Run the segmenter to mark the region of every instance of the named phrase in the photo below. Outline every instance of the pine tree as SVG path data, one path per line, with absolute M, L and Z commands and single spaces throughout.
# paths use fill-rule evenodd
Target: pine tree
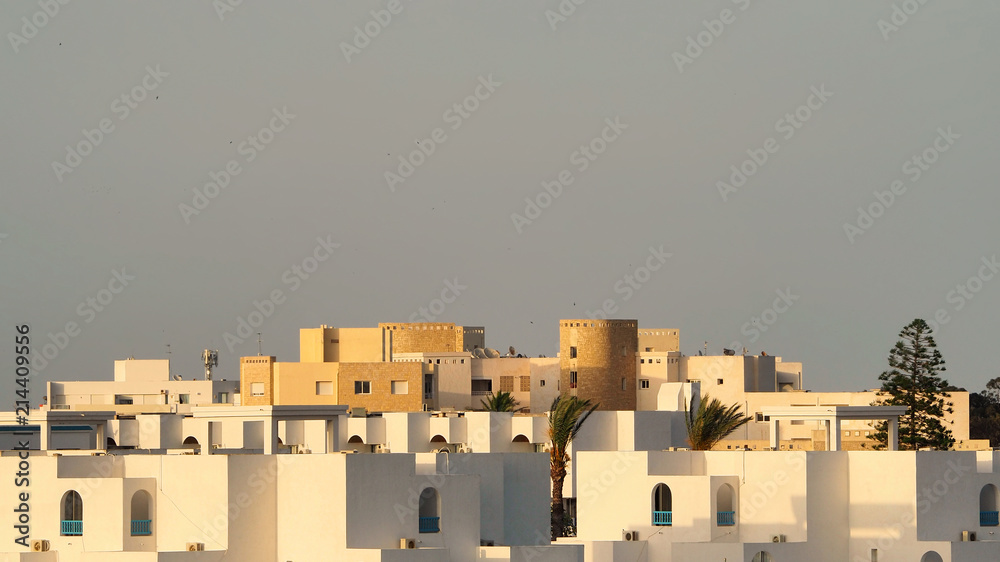
M 890 370 L 884 372 L 879 376 L 882 386 L 874 405 L 905 406 L 909 408 L 899 421 L 899 450 L 915 450 L 928 447 L 940 450 L 949 449 L 955 441 L 943 418 L 946 413 L 952 413 L 952 403 L 947 401 L 946 391 L 951 387 L 939 375 L 945 368 L 945 363 L 935 343 L 931 329 L 923 319 L 916 319 L 902 329 L 899 335 L 900 339 L 891 351 L 888 358 Z M 888 427 L 886 421 L 876 425 L 876 430 L 870 438 L 875 441 L 875 449 L 885 449 L 888 441 Z

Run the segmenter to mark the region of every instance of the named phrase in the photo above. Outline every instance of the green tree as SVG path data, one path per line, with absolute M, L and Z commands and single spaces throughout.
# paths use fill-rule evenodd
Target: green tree
M 980 393 L 971 393 L 969 398 L 970 404 L 969 429 L 971 439 L 988 439 L 991 447 L 1000 446 L 1000 377 L 989 380 L 985 390 Z
M 481 402 L 484 410 L 492 412 L 519 412 L 524 410 L 510 392 L 502 391 L 495 394 L 490 393 L 486 399 L 482 399 Z
M 724 406 L 718 398 L 710 398 L 706 393 L 700 401 L 697 410 L 693 412 L 690 409 L 690 402 L 685 404 L 685 419 L 688 436 L 688 442 L 693 450 L 710 450 L 720 441 L 752 419 L 743 415 L 739 405 Z
M 570 459 L 566 449 L 578 434 L 584 422 L 599 405 L 592 405 L 590 400 L 582 400 L 575 396 L 559 396 L 553 401 L 548 416 L 548 434 L 550 442 L 550 472 L 552 484 L 551 533 L 552 540 L 565 535 L 563 496 L 563 486 L 566 475 L 566 466 Z
M 945 424 L 944 415 L 952 412 L 952 403 L 946 400 L 950 385 L 938 374 L 945 370 L 945 362 L 937 348 L 930 326 L 922 319 L 916 319 L 901 330 L 898 341 L 890 352 L 888 360 L 890 369 L 882 373 L 878 378 L 882 383 L 878 398 L 872 405 L 906 406 L 908 410 L 899 420 L 899 449 L 904 450 L 915 450 L 928 447 L 940 450 L 947 450 L 955 443 L 952 434 Z M 876 425 L 876 430 L 869 438 L 875 441 L 875 449 L 885 449 L 888 441 L 888 429 L 886 421 Z

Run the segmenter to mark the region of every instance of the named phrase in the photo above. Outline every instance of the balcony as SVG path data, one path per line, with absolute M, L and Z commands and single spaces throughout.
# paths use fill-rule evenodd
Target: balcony
M 61 520 L 61 536 L 82 536 L 82 520 Z
M 148 536 L 152 535 L 151 526 L 152 520 L 131 520 L 131 536 Z
M 419 533 L 436 533 L 440 532 L 439 525 L 439 517 L 419 517 Z
M 717 514 L 717 526 L 735 526 L 735 511 L 718 511 Z
M 653 511 L 653 526 L 672 526 L 672 511 Z
M 996 526 L 1000 525 L 1000 512 L 996 511 L 980 511 L 980 526 Z

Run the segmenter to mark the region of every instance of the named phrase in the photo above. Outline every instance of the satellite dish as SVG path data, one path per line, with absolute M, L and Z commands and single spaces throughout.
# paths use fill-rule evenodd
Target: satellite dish
M 517 355 L 516 352 L 515 348 L 513 346 L 509 346 L 509 350 L 508 351 L 510 356 L 512 356 L 512 357 Z
M 486 348 L 485 353 L 488 358 L 498 358 L 500 357 L 500 353 L 496 350 L 492 348 Z
M 474 357 L 479 358 L 486 358 L 487 356 L 483 349 L 481 348 L 475 347 L 477 348 L 474 348 L 472 354 L 473 352 Z
M 725 348 L 724 347 L 723 353 L 727 356 L 733 356 L 735 355 L 735 351 L 731 349 Z
M 180 381 L 182 380 L 182 376 L 178 374 L 174 374 L 171 378 L 175 381 Z

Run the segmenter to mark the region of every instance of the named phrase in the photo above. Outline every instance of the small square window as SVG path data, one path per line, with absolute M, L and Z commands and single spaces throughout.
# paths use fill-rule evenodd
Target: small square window
M 717 380 L 717 385 L 723 385 L 724 383 L 724 379 L 720 378 L 718 379 Z
M 316 395 L 333 395 L 333 385 L 332 381 L 316 381 Z
M 542 387 L 544 387 L 546 385 L 546 381 L 543 379 L 542 379 L 538 382 L 540 382 L 539 386 Z
M 408 381 L 404 380 L 400 380 L 396 381 L 391 381 L 391 393 L 396 394 L 403 395 L 408 394 Z
M 190 404 L 190 394 L 179 394 L 178 397 L 178 402 L 181 404 Z
M 355 394 L 371 394 L 371 381 L 355 381 Z
M 265 396 L 264 382 L 255 382 L 251 384 L 251 392 L 252 396 Z
M 650 387 L 650 381 L 647 379 L 640 379 L 640 388 L 643 389 L 649 389 Z
M 657 364 L 660 364 L 661 363 L 661 359 L 657 358 L 656 361 Z

